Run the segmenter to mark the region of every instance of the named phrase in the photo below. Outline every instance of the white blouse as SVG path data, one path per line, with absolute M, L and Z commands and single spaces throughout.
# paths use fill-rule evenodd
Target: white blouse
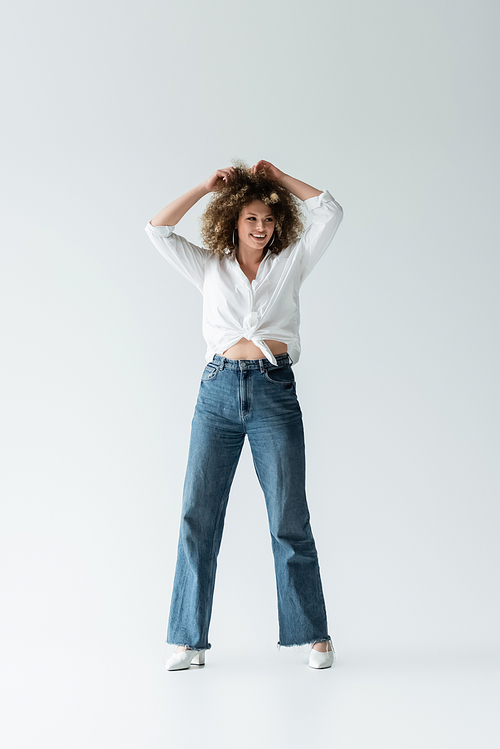
M 313 221 L 299 239 L 277 254 L 268 251 L 260 263 L 255 279 L 250 283 L 233 253 L 220 257 L 211 251 L 193 244 L 173 232 L 174 227 L 146 225 L 145 229 L 153 244 L 170 263 L 199 289 L 203 296 L 203 335 L 207 343 L 206 362 L 210 361 L 216 353 L 221 355 L 243 337 L 253 342 L 275 366 L 277 361 L 264 340 L 269 339 L 285 342 L 293 364 L 299 360 L 301 349 L 299 331 L 300 316 L 299 303 L 299 290 L 303 282 L 330 244 L 343 217 L 343 210 L 327 190 L 304 201 Z

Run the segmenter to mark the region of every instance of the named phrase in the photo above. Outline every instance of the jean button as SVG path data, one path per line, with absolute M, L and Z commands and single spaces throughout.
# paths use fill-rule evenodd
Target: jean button
M 246 366 L 246 363 L 244 362 L 240 362 L 240 366 L 243 370 Z

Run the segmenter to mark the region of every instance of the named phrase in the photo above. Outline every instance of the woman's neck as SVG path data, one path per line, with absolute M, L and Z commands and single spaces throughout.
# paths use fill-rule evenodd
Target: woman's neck
M 258 266 L 265 256 L 265 250 L 256 250 L 240 244 L 236 250 L 236 257 L 240 265 L 243 265 L 250 268 Z

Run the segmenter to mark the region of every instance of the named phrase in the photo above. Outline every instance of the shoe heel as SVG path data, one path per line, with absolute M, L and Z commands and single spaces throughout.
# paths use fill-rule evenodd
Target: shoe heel
M 200 650 L 194 657 L 191 662 L 193 665 L 197 665 L 201 666 L 205 665 L 205 650 Z

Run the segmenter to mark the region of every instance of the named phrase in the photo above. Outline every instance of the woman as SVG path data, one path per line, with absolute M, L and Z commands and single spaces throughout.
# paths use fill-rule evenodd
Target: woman
M 263 159 L 250 169 L 241 163 L 217 171 L 205 181 L 165 207 L 146 227 L 146 232 L 161 254 L 203 293 L 203 333 L 207 343 L 206 366 L 203 372 L 193 420 L 183 499 L 177 560 L 166 641 L 178 647 L 167 663 L 167 670 L 178 670 L 204 664 L 212 606 L 217 561 L 229 492 L 246 434 L 248 436 L 256 472 L 265 496 L 272 542 L 278 598 L 279 646 L 310 644 L 309 665 L 314 668 L 331 667 L 335 655 L 328 629 L 318 561 L 305 492 L 305 457 L 302 419 L 292 366 L 300 356 L 299 319 L 299 288 L 332 240 L 344 213 L 333 197 L 286 174 Z M 176 225 L 197 200 L 214 192 L 202 218 L 202 237 L 207 247 L 201 248 L 172 232 Z M 312 224 L 303 232 L 299 201 L 311 212 Z

